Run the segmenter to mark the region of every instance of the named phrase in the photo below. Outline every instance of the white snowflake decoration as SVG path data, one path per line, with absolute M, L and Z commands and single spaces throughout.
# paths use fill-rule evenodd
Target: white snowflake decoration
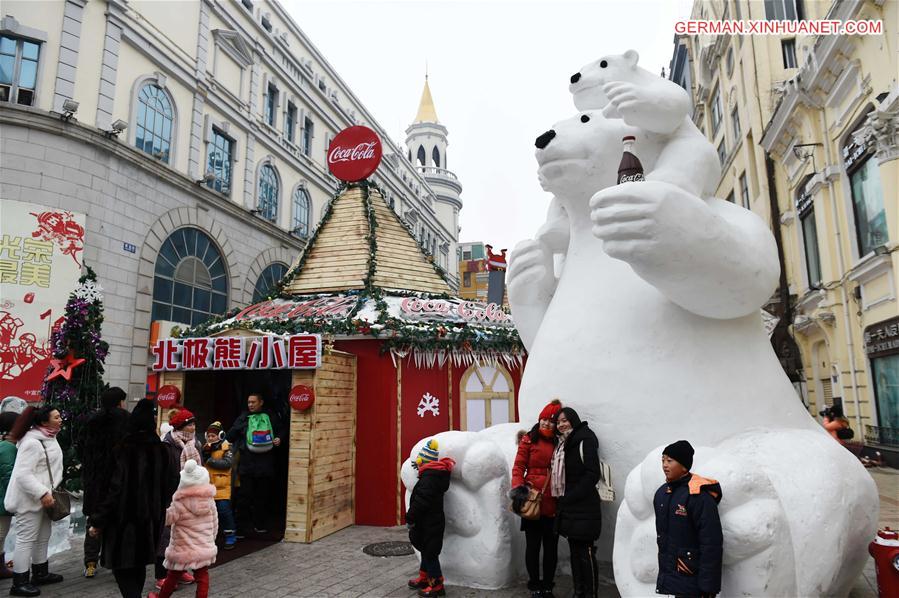
M 425 412 L 430 412 L 435 416 L 439 416 L 439 399 L 429 393 L 425 393 L 422 398 L 418 406 L 417 411 L 419 417 L 424 418 Z
M 75 297 L 92 303 L 98 301 L 102 301 L 103 298 L 102 293 L 102 287 L 92 281 L 88 280 L 79 285 L 74 292 Z

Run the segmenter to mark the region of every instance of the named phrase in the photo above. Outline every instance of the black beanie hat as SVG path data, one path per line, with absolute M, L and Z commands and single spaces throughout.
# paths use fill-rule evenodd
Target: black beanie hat
M 688 441 L 684 440 L 679 440 L 667 446 L 663 451 L 663 455 L 666 455 L 678 462 L 689 471 L 691 468 L 693 463 L 694 449 Z

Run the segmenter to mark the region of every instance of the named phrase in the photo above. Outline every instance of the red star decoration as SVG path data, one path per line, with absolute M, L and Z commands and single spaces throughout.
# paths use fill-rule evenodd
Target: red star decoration
M 72 371 L 73 369 L 83 364 L 86 360 L 83 358 L 75 358 L 74 354 L 71 350 L 63 359 L 52 359 L 51 364 L 54 369 L 47 377 L 48 381 L 60 376 L 61 376 L 67 381 L 71 381 Z

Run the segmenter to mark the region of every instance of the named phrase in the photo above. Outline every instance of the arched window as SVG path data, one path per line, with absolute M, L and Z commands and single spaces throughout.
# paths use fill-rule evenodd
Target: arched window
M 274 286 L 284 277 L 288 269 L 287 265 L 276 262 L 265 268 L 258 278 L 255 284 L 253 296 L 253 303 L 257 303 L 263 300 Z
M 258 209 L 262 217 L 273 222 L 277 220 L 279 189 L 279 182 L 274 168 L 268 164 L 264 164 L 260 170 L 258 194 Z
M 515 392 L 513 379 L 508 371 L 502 365 L 472 365 L 463 373 L 460 386 L 461 394 L 460 429 L 470 431 L 478 431 L 496 424 L 512 422 L 515 415 Z
M 135 143 L 136 147 L 164 162 L 169 162 L 172 137 L 174 113 L 170 98 L 162 88 L 154 84 L 145 84 L 138 94 L 136 132 Z
M 156 260 L 153 293 L 152 319 L 179 322 L 193 326 L 201 323 L 214 315 L 221 314 L 228 310 L 228 274 L 220 251 L 207 234 L 197 229 L 188 227 L 176 230 L 163 242 Z
M 298 187 L 293 194 L 292 203 L 292 216 L 291 233 L 303 238 L 307 237 L 309 232 L 309 218 L 311 202 L 308 192 L 301 187 Z
M 440 168 L 440 153 L 437 147 L 435 146 L 432 151 L 432 160 L 435 167 Z
M 426 163 L 426 153 L 423 147 L 424 146 L 420 146 L 417 153 L 417 159 L 421 166 L 424 166 Z

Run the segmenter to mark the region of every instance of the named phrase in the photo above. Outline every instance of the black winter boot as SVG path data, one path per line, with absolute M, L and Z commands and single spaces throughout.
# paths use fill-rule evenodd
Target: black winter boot
M 26 571 L 23 573 L 13 573 L 13 577 L 12 586 L 9 592 L 9 595 L 14 596 L 33 597 L 41 594 L 39 589 L 30 583 L 30 573 Z
M 571 554 L 572 591 L 572 598 L 586 598 L 584 583 L 583 564 L 581 556 L 572 549 Z
M 41 564 L 32 564 L 32 583 L 37 586 L 63 582 L 63 577 L 57 574 L 49 573 L 48 561 Z
M 553 591 L 554 585 L 555 585 L 553 581 L 544 581 L 542 585 L 543 585 L 541 596 L 543 598 L 555 598 Z

